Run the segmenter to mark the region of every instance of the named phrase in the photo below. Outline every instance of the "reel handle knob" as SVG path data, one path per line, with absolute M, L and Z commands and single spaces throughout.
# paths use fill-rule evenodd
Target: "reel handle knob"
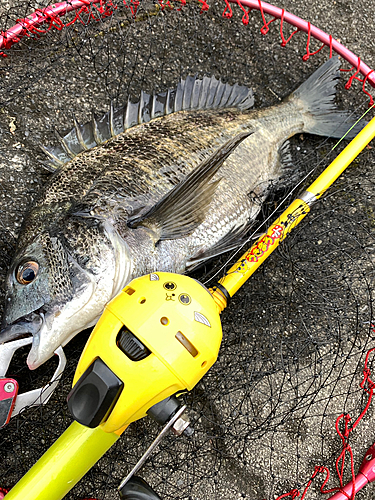
M 119 491 L 121 500 L 162 500 L 160 496 L 154 491 L 148 483 L 138 476 L 134 476 L 129 479 L 123 487 Z

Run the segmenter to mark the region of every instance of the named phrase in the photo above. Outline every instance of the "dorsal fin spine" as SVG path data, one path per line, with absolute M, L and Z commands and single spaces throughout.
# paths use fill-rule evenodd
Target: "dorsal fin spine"
M 152 102 L 151 119 L 154 119 L 156 116 L 156 95 L 154 91 L 153 95 Z
M 186 79 L 184 88 L 182 104 L 182 109 L 184 110 L 191 109 L 192 107 L 192 97 L 194 85 L 196 79 L 195 75 L 194 77 L 188 76 Z
M 124 118 L 124 129 L 127 130 L 125 129 L 129 128 L 129 116 L 130 108 L 129 110 L 130 99 L 128 98 L 127 104 L 125 109 Z
M 213 76 L 214 80 L 211 82 L 214 83 L 215 90 L 214 91 L 210 105 L 210 108 L 215 108 L 215 105 L 214 105 L 218 91 L 220 82 L 220 80 L 218 80 L 214 77 Z M 213 86 L 211 83 L 211 87 Z
M 111 136 L 113 136 L 115 135 L 114 128 L 114 108 L 112 99 L 110 103 L 109 118 L 109 123 Z
M 207 76 L 202 79 L 200 97 L 198 105 L 198 109 L 203 109 L 206 107 L 207 97 L 209 91 L 210 85 L 210 80 Z
M 61 166 L 65 163 L 64 162 L 60 160 L 58 156 L 56 155 L 46 147 L 44 145 L 40 144 L 39 145 L 40 147 L 47 156 L 51 159 L 52 163 L 52 167 L 54 166 L 56 167 Z
M 135 103 L 132 103 L 130 99 L 128 99 L 124 123 L 124 128 L 127 129 L 132 127 L 137 124 L 138 124 L 139 110 L 139 102 Z
M 225 87 L 225 85 L 220 81 L 219 80 L 217 87 L 216 94 L 215 92 L 215 97 L 213 101 L 213 107 L 215 108 L 220 107 L 221 98 L 222 98 Z
M 129 98 L 126 106 L 115 109 L 112 101 L 109 112 L 98 119 L 93 112 L 92 121 L 81 126 L 74 117 L 74 127 L 69 133 L 62 137 L 56 132 L 61 148 L 43 148 L 54 164 L 63 165 L 83 151 L 101 144 L 127 129 L 142 123 L 146 123 L 155 118 L 184 110 L 202 109 L 207 108 L 213 109 L 229 107 L 237 107 L 242 110 L 247 110 L 253 105 L 253 99 L 251 90 L 243 86 L 225 84 L 213 77 L 204 77 L 199 80 L 196 75 L 180 80 L 175 89 L 171 89 L 151 95 L 141 91 L 139 102 L 133 103 Z M 66 154 L 66 161 L 63 160 Z
M 228 100 L 232 91 L 232 87 L 227 83 L 225 86 L 220 106 L 221 108 L 225 108 L 227 106 Z
M 68 144 L 66 140 L 61 136 L 57 130 L 55 130 L 55 133 L 58 140 L 66 153 L 70 158 L 74 158 L 75 156 L 74 152 L 70 149 Z
M 174 98 L 174 104 L 173 108 L 174 112 L 178 112 L 182 110 L 182 106 L 183 92 L 185 81 L 181 79 L 177 86 L 176 91 Z
M 94 139 L 97 145 L 99 145 L 101 144 L 101 140 L 99 134 L 99 130 L 95 114 L 93 111 L 92 116 L 92 123 Z
M 81 128 L 79 123 L 74 115 L 73 114 L 73 119 L 76 135 L 78 140 L 80 144 L 84 150 L 87 150 L 88 148 L 84 140 L 81 132 Z
M 191 108 L 193 109 L 197 109 L 199 104 L 200 97 L 202 89 L 201 80 L 199 80 L 195 79 L 195 80 L 192 93 L 191 104 Z
M 142 113 L 144 101 L 144 93 L 142 89 L 141 91 L 139 103 L 138 112 L 138 124 L 142 123 Z
M 237 86 L 237 82 L 232 88 L 226 104 L 226 106 L 230 107 L 231 106 L 233 105 L 234 97 L 236 93 L 238 85 Z
M 172 113 L 173 112 L 174 98 L 175 90 L 173 89 L 168 89 L 167 97 L 166 112 L 167 115 Z M 171 105 L 171 101 L 173 100 L 173 102 Z

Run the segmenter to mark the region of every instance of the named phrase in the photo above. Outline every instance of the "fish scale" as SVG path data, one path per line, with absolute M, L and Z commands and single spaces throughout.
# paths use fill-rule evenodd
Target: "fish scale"
M 270 108 L 252 111 L 253 97 L 251 90 L 241 85 L 230 86 L 213 77 L 188 77 L 178 83 L 177 88 L 153 95 L 141 93 L 140 101 L 117 109 L 112 106 L 109 112 L 82 125 L 74 121 L 74 128 L 59 140 L 60 146 L 43 148 L 50 160 L 49 168 L 55 171 L 31 206 L 22 226 L 15 254 L 7 276 L 7 297 L 4 328 L 0 334 L 0 341 L 7 341 L 24 334 L 33 334 L 32 347 L 28 357 L 29 368 L 36 368 L 50 357 L 59 345 L 64 345 L 76 334 L 95 323 L 107 303 L 133 278 L 154 271 L 184 272 L 208 259 L 239 246 L 258 213 L 271 185 L 280 177 L 285 166 L 290 167 L 290 156 L 284 142 L 294 134 L 302 132 L 341 137 L 356 119 L 335 108 L 334 99 L 340 64 L 336 57 L 328 61 L 282 103 Z M 347 138 L 353 137 L 364 124 L 354 126 Z M 24 269 L 34 269 L 33 273 L 22 275 Z

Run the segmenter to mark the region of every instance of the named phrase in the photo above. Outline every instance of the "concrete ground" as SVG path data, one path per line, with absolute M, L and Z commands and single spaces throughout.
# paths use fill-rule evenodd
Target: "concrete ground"
M 168 438 L 140 472 L 163 499 L 224 500 L 276 498 L 294 488 L 303 490 L 317 466 L 328 465 L 334 475 L 327 487 L 337 486 L 333 465 L 342 448 L 333 426 L 340 413 L 350 414 L 354 422 L 364 407 L 368 397 L 359 389 L 366 351 L 373 346 L 374 335 L 371 330 L 374 271 L 374 147 L 369 146 L 328 193 L 326 197 L 233 299 L 229 309 L 222 316 L 224 339 L 218 362 L 186 399 L 195 432 L 193 437 Z M 155 12 L 152 3 L 144 1 L 139 22 L 132 23 L 127 9 L 121 7 L 112 18 L 85 28 L 78 23 L 66 32 L 54 29 L 37 40 L 23 41 L 0 60 L 0 297 L 3 301 L 5 275 L 27 207 L 49 175 L 40 164 L 45 159 L 37 143 L 54 143 L 53 128 L 64 131 L 71 127 L 73 111 L 82 122 L 89 119 L 91 110 L 106 111 L 111 99 L 122 103 L 126 96 L 171 86 L 182 74 L 214 74 L 226 81 L 246 84 L 254 88 L 256 107 L 274 105 L 302 82 L 328 55 L 327 48 L 306 62 L 302 61 L 307 37 L 299 32 L 285 49 L 280 47 L 279 22 L 272 23 L 268 35 L 260 35 L 261 16 L 253 10 L 248 27 L 241 24 L 241 13 L 237 7 L 231 20 L 222 18 L 223 3 L 212 3 L 209 11 L 200 15 L 198 6 L 191 2 L 180 11 L 148 16 L 144 12 Z M 67 345 L 68 366 L 62 383 L 49 403 L 42 409 L 28 410 L 0 431 L 0 487 L 11 488 L 71 421 L 65 402 L 74 370 L 87 336 L 87 331 Z M 375 67 L 375 27 L 372 1 L 285 1 L 280 6 L 333 35 L 369 65 Z M 155 424 L 145 421 L 137 422 L 66 498 L 75 499 L 92 497 L 109 500 L 117 498 L 116 486 L 136 462 L 158 431 Z M 269 214 L 296 182 L 314 167 L 313 179 L 334 157 L 334 141 L 305 135 L 293 138 L 291 150 L 295 174 L 274 191 L 263 208 L 263 217 Z M 20 381 L 22 390 L 28 390 L 47 382 L 56 365 L 52 361 L 32 373 L 25 366 L 26 353 L 20 353 L 10 370 Z M 372 408 L 350 437 L 356 471 L 368 447 L 375 441 Z M 348 92 L 343 87 L 349 75 L 344 72 L 338 98 L 340 106 L 360 114 L 367 109 L 368 100 L 357 81 Z M 7 29 L 39 5 L 0 0 L 0 30 Z M 196 272 L 195 277 L 209 285 L 216 270 L 227 263 L 227 256 Z M 305 499 L 328 498 L 319 492 L 323 476 L 318 474 Z M 373 499 L 374 488 L 368 485 L 357 498 Z M 350 468 L 346 468 L 344 482 L 350 480 Z

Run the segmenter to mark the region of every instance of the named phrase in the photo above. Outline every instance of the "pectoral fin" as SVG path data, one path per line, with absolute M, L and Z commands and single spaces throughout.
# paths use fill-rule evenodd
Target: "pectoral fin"
M 176 239 L 190 234 L 204 219 L 220 179 L 213 182 L 209 182 L 218 171 L 224 162 L 240 143 L 252 133 L 248 131 L 238 135 L 226 143 L 206 160 L 204 161 L 180 183 L 170 191 L 142 217 L 130 220 L 128 224 L 132 229 L 141 225 L 151 229 L 155 234 L 155 242 L 168 239 Z

